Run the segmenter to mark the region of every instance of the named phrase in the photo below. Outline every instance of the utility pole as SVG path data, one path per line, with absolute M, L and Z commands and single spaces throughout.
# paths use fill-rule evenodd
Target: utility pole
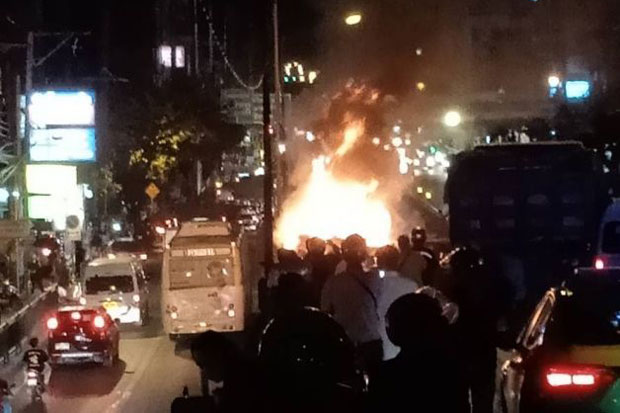
M 274 100 L 273 127 L 275 140 L 276 144 L 280 144 L 282 140 L 283 121 L 282 110 L 282 99 L 281 78 L 279 48 L 279 31 L 278 0 L 273 0 L 273 6 L 272 15 L 273 23 L 273 40 L 274 66 L 273 70 L 274 88 Z M 275 182 L 277 187 L 275 203 L 278 209 L 282 201 L 281 199 L 283 188 L 282 163 L 281 156 L 276 156 L 276 178 Z
M 214 40 L 213 35 L 214 31 L 213 24 L 213 11 L 212 2 L 209 5 L 209 21 L 208 25 L 209 35 L 208 39 L 209 45 L 209 71 L 211 76 L 214 76 Z M 226 50 L 226 46 L 224 43 L 224 50 Z
M 197 0 L 193 0 L 194 22 L 194 72 L 197 79 L 199 75 L 199 55 L 198 32 L 198 15 Z

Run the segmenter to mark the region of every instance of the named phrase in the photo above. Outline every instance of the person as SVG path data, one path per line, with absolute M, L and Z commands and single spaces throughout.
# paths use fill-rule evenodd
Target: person
M 421 227 L 415 227 L 412 231 L 411 238 L 412 246 L 412 250 L 419 253 L 425 260 L 426 264 L 422 273 L 422 277 L 424 285 L 432 284 L 435 274 L 439 267 L 439 262 L 437 257 L 433 250 L 426 245 L 427 238 L 427 234 L 425 229 Z
M 337 322 L 342 325 L 348 336 L 354 342 L 357 358 L 361 369 L 370 375 L 383 358 L 383 350 L 380 331 L 381 325 L 378 306 L 381 295 L 381 283 L 377 272 L 366 272 L 362 266 L 368 256 L 366 241 L 357 233 L 346 238 L 342 244 L 342 254 L 347 266 L 345 272 L 328 279 L 323 289 L 321 297 L 321 309 L 332 315 Z
M 44 381 L 43 384 L 47 385 L 51 372 L 48 365 L 49 357 L 45 351 L 39 348 L 39 342 L 38 338 L 34 337 L 29 340 L 30 348 L 24 353 L 23 360 L 27 371 L 32 370 L 36 371 L 43 376 Z
M 427 265 L 426 261 L 419 252 L 413 251 L 409 237 L 406 235 L 402 235 L 398 237 L 399 252 L 400 250 L 399 263 L 398 268 L 401 275 L 412 280 L 419 286 L 423 285 L 422 275 Z
M 451 342 L 447 323 L 437 302 L 427 295 L 411 293 L 400 297 L 390 306 L 386 318 L 387 335 L 391 341 L 401 349 L 395 358 L 383 362 L 374 378 L 371 378 L 369 389 L 369 404 L 371 412 L 402 411 L 413 411 L 417 413 L 452 412 L 458 413 L 468 411 L 467 394 L 461 380 Z
M 11 389 L 11 387 L 7 381 L 1 378 L 0 379 L 0 413 L 12 413 L 12 406 L 10 402 L 9 397 L 13 395 Z
M 497 362 L 497 328 L 503 306 L 508 304 L 502 293 L 497 274 L 492 274 L 479 251 L 471 247 L 461 247 L 450 257 L 450 266 L 455 282 L 455 300 L 459 308 L 459 317 L 455 325 L 466 383 L 471 392 L 472 413 L 492 413 L 494 400 Z
M 192 342 L 190 347 L 192 358 L 200 369 L 202 390 L 203 394 L 218 413 L 241 413 L 255 411 L 258 395 L 259 380 L 257 376 L 257 370 L 250 361 L 246 359 L 242 353 L 222 332 L 207 331 L 196 337 Z
M 317 237 L 313 237 L 306 240 L 307 253 L 303 260 L 309 269 L 309 280 L 312 292 L 312 304 L 316 307 L 320 307 L 320 297 L 321 291 L 327 279 L 334 275 L 336 267 L 339 261 L 339 255 L 335 250 L 330 254 L 326 254 L 327 243 L 323 240 Z
M 276 253 L 278 262 L 272 267 L 268 276 L 267 285 L 269 288 L 273 288 L 277 286 L 279 281 L 279 277 L 283 274 L 290 273 L 296 273 L 305 277 L 308 273 L 308 269 L 301 258 L 297 255 L 296 251 L 279 248 Z
M 273 296 L 274 302 L 274 314 L 278 315 L 284 313 L 307 306 L 312 306 L 314 300 L 313 299 L 311 286 L 300 274 L 294 273 L 287 273 L 280 276 L 278 285 L 275 289 Z
M 401 276 L 398 270 L 399 252 L 395 247 L 388 245 L 378 250 L 376 255 L 377 261 L 377 266 L 382 283 L 382 294 L 378 304 L 380 318 L 382 323 L 381 331 L 383 348 L 383 356 L 384 360 L 394 358 L 398 352 L 398 348 L 388 339 L 383 323 L 389 307 L 397 298 L 406 294 L 415 292 L 418 288 L 418 284 L 414 280 Z
M 356 368 L 353 346 L 342 327 L 328 315 L 313 308 L 302 308 L 283 314 L 277 315 L 265 329 L 261 337 L 258 357 L 263 377 L 265 404 L 253 411 L 286 412 L 339 412 L 359 412 L 362 407 L 357 405 L 361 399 L 363 388 L 363 381 Z

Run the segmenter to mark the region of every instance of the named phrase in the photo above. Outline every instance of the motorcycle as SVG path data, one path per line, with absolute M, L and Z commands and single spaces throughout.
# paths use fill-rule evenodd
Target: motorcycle
M 34 404 L 42 401 L 42 395 L 44 391 L 44 387 L 43 374 L 37 370 L 31 369 L 27 369 L 27 381 L 26 383 L 30 391 L 31 396 L 31 400 Z

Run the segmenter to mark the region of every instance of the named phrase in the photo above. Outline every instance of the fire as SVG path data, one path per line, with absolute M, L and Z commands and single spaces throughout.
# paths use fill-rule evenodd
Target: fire
M 305 185 L 286 202 L 276 230 L 276 237 L 283 247 L 289 249 L 296 249 L 299 245 L 302 236 L 315 236 L 324 239 L 343 239 L 356 232 L 365 238 L 369 246 L 379 247 L 388 244 L 390 240 L 392 220 L 390 212 L 385 205 L 376 195 L 378 181 L 361 182 L 353 180 L 339 180 L 330 171 L 331 160 L 328 156 L 321 155 L 312 161 L 312 171 Z M 359 137 L 364 134 L 363 121 L 355 121 L 349 123 L 343 134 L 343 142 L 334 153 L 334 159 L 340 158 L 354 146 Z

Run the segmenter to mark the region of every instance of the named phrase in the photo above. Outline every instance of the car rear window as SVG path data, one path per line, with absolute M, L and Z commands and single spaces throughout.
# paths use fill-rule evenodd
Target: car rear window
M 620 345 L 620 284 L 611 282 L 598 282 L 594 283 L 582 283 L 566 290 L 560 297 L 553 315 L 553 321 L 549 331 L 559 342 L 570 345 Z
M 615 254 L 620 252 L 620 222 L 616 221 L 613 221 L 606 224 L 603 229 L 602 246 L 602 252 L 607 253 Z
M 135 241 L 116 241 L 112 243 L 111 248 L 113 252 L 141 252 L 145 249 L 142 244 Z
M 132 276 L 128 275 L 102 276 L 95 275 L 95 276 L 86 280 L 85 284 L 86 290 L 86 294 L 96 294 L 100 292 L 117 292 L 128 293 L 134 290 L 133 280 Z

